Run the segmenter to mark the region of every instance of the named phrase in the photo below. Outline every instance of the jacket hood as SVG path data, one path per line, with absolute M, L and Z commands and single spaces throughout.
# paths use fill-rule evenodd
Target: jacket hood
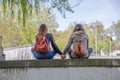
M 77 31 L 72 34 L 77 35 L 84 33 L 84 31 Z

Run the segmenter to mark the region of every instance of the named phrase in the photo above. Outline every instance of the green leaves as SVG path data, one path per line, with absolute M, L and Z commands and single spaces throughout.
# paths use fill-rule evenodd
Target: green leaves
M 116 41 L 120 46 L 120 19 L 119 21 L 115 23 L 114 21 L 113 24 L 109 29 L 111 29 L 111 33 L 112 32 L 111 34 L 115 37 L 116 37 Z
M 7 1 L 5 0 L 3 0 L 3 4 L 4 10 L 4 16 L 5 18 L 6 9 Z
M 118 45 L 117 43 L 118 43 L 119 40 L 120 42 L 120 38 L 118 41 L 117 40 L 115 41 L 111 41 L 111 38 L 109 37 L 113 37 L 111 36 L 108 37 L 107 35 L 112 33 L 111 31 L 110 33 L 109 29 L 104 29 L 104 24 L 103 26 L 102 22 L 96 21 L 96 22 L 89 24 L 89 25 L 85 23 L 82 23 L 82 24 L 85 29 L 87 34 L 88 34 L 89 38 L 89 47 L 92 47 L 93 49 L 93 53 L 98 52 L 98 54 L 101 53 L 101 49 L 104 49 L 106 54 L 110 52 L 112 47 L 112 49 L 115 49 L 116 48 L 115 43 L 117 44 Z M 74 27 L 76 23 L 72 23 L 74 24 L 70 24 L 69 28 L 66 30 L 62 32 L 58 32 L 55 36 L 56 36 L 56 41 L 59 47 L 63 50 L 66 45 L 67 42 L 70 35 L 71 34 Z M 115 32 L 112 32 L 117 34 L 120 33 L 119 31 L 120 29 L 118 28 L 120 28 L 118 23 L 120 22 L 118 22 L 112 25 L 114 25 L 115 26 L 111 26 L 115 29 L 111 29 Z M 96 49 L 97 46 L 97 51 Z M 97 28 L 97 32 L 96 30 Z M 96 42 L 97 40 L 97 44 Z
M 18 5 L 16 8 L 16 4 L 13 9 L 13 11 L 15 11 L 17 12 L 14 12 L 14 17 L 11 16 L 11 9 L 7 8 L 6 9 L 6 17 L 4 18 L 0 18 L 0 35 L 2 35 L 3 39 L 3 47 L 5 48 L 12 47 L 16 47 L 30 44 L 34 44 L 35 40 L 35 37 L 38 31 L 39 30 L 37 30 L 40 25 L 40 24 L 44 23 L 47 24 L 48 28 L 50 29 L 49 32 L 55 34 L 56 30 L 57 26 L 58 28 L 58 22 L 57 24 L 55 16 L 54 14 L 50 14 L 48 13 L 48 9 L 44 7 L 41 8 L 44 8 L 40 10 L 41 14 L 38 16 L 36 15 L 36 11 L 34 8 L 32 11 L 32 15 L 28 14 L 31 12 L 27 11 L 29 13 L 25 14 L 28 16 L 24 19 L 26 19 L 26 23 L 24 27 L 23 24 L 22 17 L 23 19 L 22 11 L 23 11 L 25 10 L 23 8 L 23 10 L 21 8 L 18 8 Z M 27 5 L 26 4 L 26 9 L 30 8 Z M 2 8 L 0 11 L 0 13 L 3 13 Z M 0 17 L 4 15 L 2 14 L 0 14 Z M 1 3 L 0 7 L 2 5 Z M 18 10 L 18 13 L 17 11 Z
M 25 26 L 26 22 L 26 18 L 28 14 L 27 9 L 27 0 L 21 0 L 22 11 L 23 21 L 23 26 Z
M 38 17 L 41 12 L 40 11 L 40 10 L 44 5 L 47 9 L 48 7 L 48 12 L 54 8 L 56 8 L 65 18 L 66 11 L 73 12 L 73 11 L 70 5 L 69 4 L 68 0 L 2 0 L 2 2 L 4 10 L 4 17 L 7 17 L 5 16 L 6 12 L 6 10 L 8 7 L 11 11 L 11 16 L 14 18 L 16 16 L 16 12 L 18 16 L 18 19 L 22 19 L 23 22 L 23 26 L 25 26 L 26 22 L 26 17 L 27 19 L 28 15 L 32 15 L 33 12 L 31 11 L 35 10 Z M 21 17 L 22 14 L 22 18 Z

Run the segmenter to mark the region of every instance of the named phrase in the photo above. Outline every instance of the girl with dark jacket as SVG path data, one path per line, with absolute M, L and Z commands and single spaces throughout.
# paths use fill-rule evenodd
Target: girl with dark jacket
M 51 44 L 52 48 L 53 49 L 45 53 L 40 52 L 36 52 L 33 47 L 31 50 L 33 54 L 36 59 L 52 59 L 56 53 L 60 54 L 61 56 L 62 52 L 61 51 L 56 44 L 52 35 L 53 34 L 48 33 L 48 29 L 46 25 L 47 24 L 41 24 L 39 28 L 38 34 L 36 36 L 36 42 L 38 40 L 39 36 L 44 35 L 45 35 L 46 38 L 48 42 L 50 48 L 50 44 Z

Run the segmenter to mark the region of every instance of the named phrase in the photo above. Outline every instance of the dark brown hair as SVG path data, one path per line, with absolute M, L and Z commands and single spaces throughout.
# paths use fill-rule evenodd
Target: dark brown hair
M 85 32 L 85 31 L 82 25 L 80 24 L 76 24 L 75 29 L 74 27 L 73 33 L 77 31 L 81 31 Z
M 39 28 L 37 36 L 44 35 L 46 35 L 48 31 L 48 29 L 46 25 L 47 24 L 41 24 Z

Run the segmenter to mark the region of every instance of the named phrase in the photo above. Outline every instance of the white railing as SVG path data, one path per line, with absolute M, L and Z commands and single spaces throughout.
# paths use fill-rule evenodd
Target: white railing
M 35 59 L 31 51 L 31 48 L 34 46 L 29 45 L 31 46 L 26 46 L 18 47 L 14 48 L 4 49 L 3 54 L 5 54 L 5 60 L 31 60 Z M 120 59 L 120 56 L 115 55 L 115 51 L 114 53 L 111 53 L 111 55 L 101 55 L 95 56 L 97 55 L 92 55 L 89 57 L 90 59 L 99 58 L 101 59 L 106 58 L 115 58 Z M 54 56 L 54 59 L 61 59 L 60 55 L 56 54 L 58 55 Z M 69 59 L 69 57 L 67 54 L 67 59 Z M 120 52 L 119 50 L 117 54 L 120 53 Z M 113 56 L 113 54 L 114 54 L 114 55 Z
M 5 60 L 31 60 L 35 59 L 31 51 L 31 48 L 34 46 L 21 46 L 23 47 L 18 47 L 5 49 L 3 50 L 3 54 L 5 54 Z M 56 54 L 54 57 L 54 59 L 61 59 L 60 55 Z M 68 60 L 68 57 L 67 58 Z
M 3 54 L 5 54 L 5 60 L 26 60 L 35 59 L 32 53 L 31 54 L 31 50 L 32 46 L 22 46 L 24 47 L 20 47 L 14 48 L 4 49 Z

